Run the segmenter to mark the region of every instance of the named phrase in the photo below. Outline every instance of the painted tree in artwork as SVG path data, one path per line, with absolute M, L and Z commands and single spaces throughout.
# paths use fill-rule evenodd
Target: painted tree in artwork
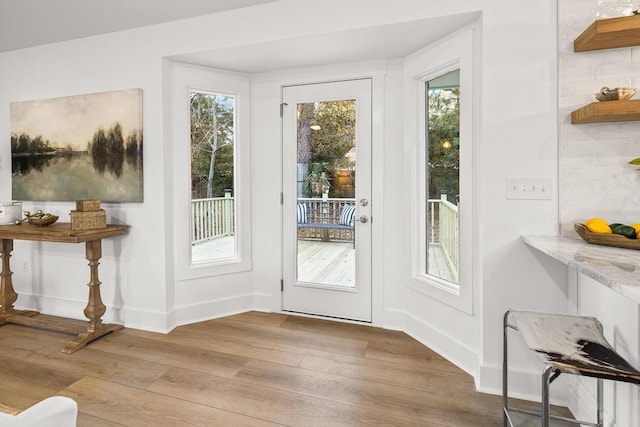
M 233 190 L 234 112 L 234 100 L 232 96 L 193 91 L 190 95 L 190 101 L 191 123 L 190 127 L 191 141 L 191 161 L 192 199 L 222 197 L 225 189 Z

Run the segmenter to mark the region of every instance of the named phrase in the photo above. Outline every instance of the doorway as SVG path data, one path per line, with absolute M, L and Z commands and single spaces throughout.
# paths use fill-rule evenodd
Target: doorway
M 371 79 L 353 80 L 282 87 L 283 165 L 283 310 L 346 319 L 371 322 L 371 166 Z

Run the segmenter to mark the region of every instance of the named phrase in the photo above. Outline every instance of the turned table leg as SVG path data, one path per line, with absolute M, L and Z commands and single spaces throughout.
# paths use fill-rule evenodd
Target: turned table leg
M 98 277 L 98 271 L 99 261 L 102 255 L 101 250 L 101 240 L 92 241 L 86 242 L 86 258 L 89 262 L 90 271 L 89 294 L 88 304 L 84 310 L 85 316 L 89 319 L 88 332 L 95 332 L 102 324 L 101 317 L 105 314 L 106 308 L 101 299 L 100 286 L 101 283 Z
M 98 275 L 98 271 L 99 261 L 102 255 L 101 248 L 101 240 L 95 240 L 86 242 L 86 258 L 89 262 L 90 273 L 89 292 L 88 304 L 84 310 L 84 314 L 88 318 L 87 333 L 81 333 L 65 347 L 62 351 L 66 353 L 71 353 L 85 346 L 90 342 L 108 333 L 122 328 L 122 325 L 103 325 L 102 318 L 106 310 L 106 306 L 102 302 L 100 291 L 100 281 Z
M 13 305 L 17 299 L 18 295 L 13 289 L 12 280 L 12 273 L 9 260 L 13 249 L 13 239 L 0 239 L 0 257 L 2 260 L 2 269 L 0 273 L 0 322 L 5 323 L 7 316 L 14 313 Z

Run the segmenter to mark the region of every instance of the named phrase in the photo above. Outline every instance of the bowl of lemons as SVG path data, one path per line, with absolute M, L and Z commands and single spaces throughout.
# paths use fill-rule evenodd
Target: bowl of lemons
M 640 249 L 640 223 L 636 223 L 628 225 L 621 223 L 609 223 L 602 218 L 590 218 L 584 224 L 578 223 L 574 225 L 574 229 L 582 239 L 589 243 L 608 246 L 635 249 Z

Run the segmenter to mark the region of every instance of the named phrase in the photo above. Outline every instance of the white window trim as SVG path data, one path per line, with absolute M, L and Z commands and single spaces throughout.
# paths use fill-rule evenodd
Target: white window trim
M 218 71 L 206 68 L 175 63 L 172 65 L 171 112 L 173 148 L 171 161 L 173 173 L 174 257 L 177 280 L 185 280 L 251 270 L 250 144 L 250 78 L 245 75 Z M 235 185 L 234 192 L 236 218 L 235 257 L 203 262 L 193 263 L 191 259 L 191 198 L 190 113 L 189 94 L 191 90 L 233 96 L 235 100 L 235 121 L 234 172 Z
M 412 271 L 408 286 L 414 290 L 469 314 L 473 312 L 474 263 L 476 248 L 474 213 L 474 172 L 473 164 L 476 136 L 474 120 L 476 94 L 474 90 L 477 72 L 475 68 L 474 51 L 475 27 L 471 26 L 456 33 L 407 57 L 404 64 L 404 88 L 407 101 L 407 111 L 405 124 L 407 153 L 410 157 L 407 161 L 411 166 L 410 210 L 411 214 L 411 253 Z M 426 187 L 426 146 L 425 113 L 426 83 L 430 80 L 460 68 L 461 115 L 460 120 L 460 138 L 461 142 L 460 163 L 460 262 L 459 286 L 426 273 L 427 246 L 426 241 L 427 192 Z

